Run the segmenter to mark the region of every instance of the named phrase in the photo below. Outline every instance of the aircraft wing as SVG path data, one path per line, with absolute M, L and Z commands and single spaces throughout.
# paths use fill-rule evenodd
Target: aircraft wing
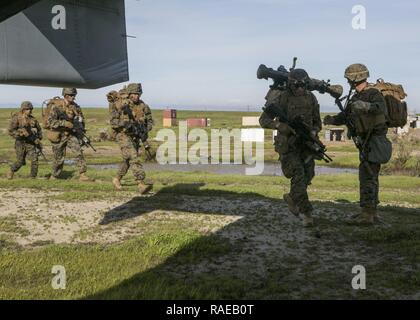
M 3 0 L 1 4 L 0 5 L 0 22 L 1 22 L 14 15 L 29 7 L 37 2 L 41 1 L 39 0 Z
M 93 89 L 129 80 L 128 68 L 127 45 L 124 0 L 57 0 L 23 1 L 17 1 L 5 1 L 6 4 L 0 4 L 1 16 L 7 18 L 0 23 L 0 84 L 88 88 Z M 25 10 L 19 12 L 19 7 Z

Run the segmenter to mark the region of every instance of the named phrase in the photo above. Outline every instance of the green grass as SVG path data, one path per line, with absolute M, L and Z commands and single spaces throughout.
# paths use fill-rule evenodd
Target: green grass
M 29 234 L 29 231 L 18 224 L 16 217 L 0 217 L 0 233 L 17 233 L 24 236 Z
M 4 271 L 0 275 L 0 299 L 73 299 L 86 298 L 118 284 L 123 280 L 148 270 L 162 263 L 169 257 L 187 246 L 190 250 L 178 258 L 178 263 L 193 263 L 198 257 L 200 253 L 205 252 L 207 256 L 218 255 L 229 251 L 229 246 L 219 238 L 209 237 L 205 240 L 196 232 L 186 230 L 169 233 L 162 229 L 160 233 L 150 234 L 113 246 L 65 246 L 53 245 L 34 250 L 0 251 L 0 269 Z M 149 276 L 148 282 L 137 289 L 148 293 L 148 298 L 163 298 L 162 293 L 168 290 L 163 280 L 156 273 L 153 277 Z M 65 265 L 68 284 L 66 290 L 53 290 L 51 286 L 51 269 L 53 265 Z M 167 298 L 175 298 L 174 294 L 189 290 L 188 286 L 179 284 L 179 289 Z M 134 298 L 134 292 L 125 292 L 126 296 L 132 294 Z M 108 298 L 117 298 L 118 294 L 108 296 Z M 154 290 L 148 291 L 146 286 L 150 286 Z
M 154 182 L 154 191 L 171 192 L 179 190 L 188 194 L 195 195 L 203 193 L 226 194 L 230 192 L 241 195 L 251 192 L 261 196 L 278 197 L 281 193 L 289 188 L 290 181 L 286 177 L 224 175 L 210 174 L 202 172 L 161 172 L 153 171 L 147 173 L 147 180 Z M 90 169 L 87 173 L 97 181 L 93 183 L 82 183 L 77 180 L 78 176 L 73 167 L 68 166 L 65 175 L 70 179 L 61 179 L 54 182 L 53 190 L 65 192 L 55 197 L 62 200 L 71 201 L 82 201 L 98 199 L 108 199 L 122 195 L 114 191 L 111 181 L 112 177 L 116 175 L 116 170 L 102 170 Z M 357 201 L 359 196 L 359 184 L 357 175 L 351 174 L 338 174 L 334 175 L 323 175 L 315 177 L 309 191 L 312 198 L 318 200 L 324 200 L 345 199 L 352 202 Z M 383 201 L 391 203 L 398 202 L 416 205 L 420 204 L 420 198 L 417 191 L 420 187 L 420 180 L 414 177 L 402 176 L 380 176 L 380 197 Z M 29 168 L 26 166 L 19 171 L 15 179 L 11 181 L 0 179 L 0 188 L 12 188 L 51 189 L 51 183 L 47 180 L 36 180 L 26 179 L 29 174 Z M 137 187 L 130 173 L 124 180 L 125 185 L 124 189 L 128 192 L 136 191 Z M 40 168 L 40 176 L 48 175 L 50 167 L 43 164 Z M 0 170 L 0 177 L 5 175 L 7 167 L 2 166 Z

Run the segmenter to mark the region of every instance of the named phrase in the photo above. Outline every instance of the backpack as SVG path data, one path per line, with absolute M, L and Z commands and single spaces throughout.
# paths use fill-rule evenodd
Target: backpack
M 54 97 L 53 99 L 47 100 L 43 102 L 42 107 L 42 118 L 43 128 L 46 129 L 50 129 L 48 119 L 51 111 L 53 107 L 58 106 L 62 106 L 63 104 L 63 100 L 59 97 Z M 43 107 L 46 106 L 45 108 Z
M 407 95 L 401 85 L 386 82 L 382 79 L 378 79 L 376 83 L 371 85 L 374 88 L 380 91 L 384 97 L 386 102 L 387 114 L 387 124 L 389 128 L 398 127 L 404 127 L 407 122 L 407 105 L 405 101 L 403 101 Z
M 120 109 L 123 104 L 128 97 L 128 96 L 124 89 L 123 89 L 118 92 L 116 91 L 110 91 L 106 96 L 109 103 L 109 110 L 110 114 L 114 109 Z

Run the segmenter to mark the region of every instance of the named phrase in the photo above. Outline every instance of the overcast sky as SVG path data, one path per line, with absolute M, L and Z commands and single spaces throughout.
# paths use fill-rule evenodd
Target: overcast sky
M 343 74 L 345 67 L 351 63 L 360 62 L 366 64 L 371 72 L 371 82 L 381 77 L 388 81 L 402 84 L 408 93 L 409 108 L 420 110 L 420 3 L 415 0 L 385 2 L 377 0 L 357 1 L 314 0 L 310 1 L 285 0 L 126 0 L 127 22 L 127 33 L 138 38 L 128 39 L 129 49 L 130 79 L 142 82 L 144 91 L 143 99 L 153 107 L 175 106 L 222 107 L 262 107 L 269 82 L 256 79 L 256 69 L 261 62 L 276 69 L 281 63 L 290 68 L 293 56 L 299 57 L 298 66 L 306 69 L 313 78 L 326 79 L 347 86 Z M 60 94 L 60 89 L 8 86 L 0 85 L 0 105 L 16 105 L 22 100 L 29 99 L 38 104 L 45 99 Z M 86 106 L 105 106 L 105 94 L 110 90 L 121 86 L 114 86 L 97 90 L 80 90 L 79 103 Z M 366 7 L 367 15 L 366 30 L 353 30 L 352 25 L 352 7 L 360 4 Z M 329 96 L 316 94 L 324 111 L 333 109 L 333 100 Z

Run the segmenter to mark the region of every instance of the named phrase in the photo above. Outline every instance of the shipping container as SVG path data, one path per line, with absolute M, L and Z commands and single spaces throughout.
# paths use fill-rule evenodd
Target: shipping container
M 207 119 L 205 118 L 201 118 L 199 119 L 187 119 L 187 126 L 190 127 L 207 127 Z
M 163 110 L 163 118 L 176 119 L 177 117 L 177 111 L 174 109 L 165 109 L 167 110 Z
M 248 117 L 242 117 L 242 126 L 260 126 L 259 121 L 259 117 L 252 117 L 246 116 Z
M 163 118 L 163 127 L 172 127 L 177 126 L 177 121 L 176 119 L 168 118 Z

